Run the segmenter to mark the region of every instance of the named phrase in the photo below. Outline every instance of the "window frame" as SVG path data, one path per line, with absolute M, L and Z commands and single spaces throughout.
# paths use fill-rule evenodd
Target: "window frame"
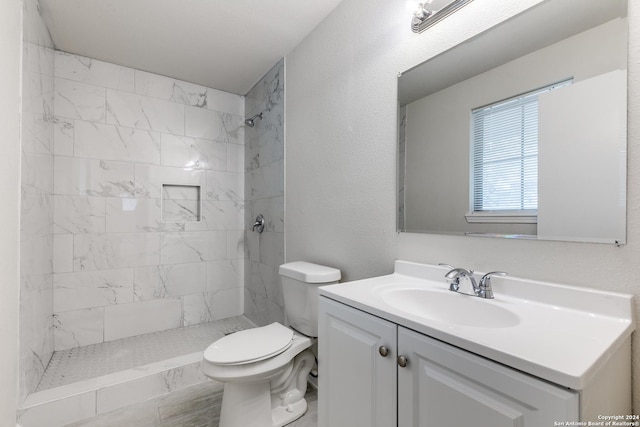
M 482 111 L 493 108 L 500 108 L 507 104 L 515 101 L 519 104 L 518 109 L 526 104 L 522 101 L 535 95 L 536 101 L 541 94 L 573 84 L 573 76 L 547 85 L 510 97 L 480 107 L 474 108 L 470 111 L 470 152 L 469 161 L 470 165 L 469 188 L 469 210 L 465 216 L 468 223 L 502 223 L 525 224 L 533 224 L 537 223 L 537 205 L 535 209 L 517 209 L 475 210 L 476 202 L 476 182 L 475 151 L 476 143 L 474 138 L 475 122 L 476 113 Z M 522 147 L 524 138 L 521 138 L 520 144 Z M 520 198 L 521 202 L 523 194 L 521 192 Z M 537 152 L 535 156 L 540 156 Z M 524 170 L 520 168 L 521 173 Z M 536 146 L 538 142 L 536 139 Z

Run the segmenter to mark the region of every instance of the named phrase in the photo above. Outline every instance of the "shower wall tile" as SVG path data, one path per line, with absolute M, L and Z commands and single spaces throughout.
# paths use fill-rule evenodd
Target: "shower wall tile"
M 54 162 L 54 194 L 60 195 L 96 196 L 111 197 L 134 197 L 134 165 L 129 163 L 117 162 L 94 159 L 86 159 L 71 157 L 56 156 Z
M 18 383 L 20 404 L 27 394 L 35 390 L 54 350 L 52 306 L 53 297 L 52 282 L 53 273 L 53 164 L 55 147 L 54 140 L 54 56 L 53 43 L 41 17 L 35 0 L 23 0 L 22 4 L 22 68 L 20 140 L 21 162 L 20 245 L 20 299 L 19 346 L 17 350 L 19 355 Z
M 57 116 L 61 117 L 101 122 L 105 122 L 106 113 L 105 102 L 106 92 L 105 88 L 64 79 L 55 78 L 55 88 L 54 107 Z
M 100 233 L 105 231 L 105 199 L 101 197 L 92 197 L 70 196 L 58 195 L 54 200 L 54 233 L 75 233 L 79 234 L 86 233 Z
M 192 170 L 181 168 L 162 166 L 156 166 L 135 164 L 135 180 L 136 194 L 138 197 L 155 198 L 162 198 L 163 184 L 193 186 L 199 186 L 203 189 L 206 182 L 206 172 L 201 170 Z
M 142 266 L 159 264 L 159 254 L 160 236 L 156 233 L 105 233 L 101 234 L 74 234 L 74 271 L 109 269 Z
M 154 74 L 50 49 L 28 56 L 32 62 L 38 54 L 55 60 L 48 69 L 48 80 L 35 73 L 24 80 L 35 92 L 24 104 L 37 113 L 29 120 L 23 183 L 23 225 L 35 231 L 49 233 L 49 238 L 25 238 L 24 256 L 33 261 L 33 270 L 48 282 L 48 290 L 55 317 L 55 349 L 66 348 L 190 324 L 242 313 L 245 211 L 244 190 L 244 97 Z
M 254 322 L 260 325 L 267 325 L 274 322 L 278 322 L 284 324 L 285 318 L 283 308 L 267 298 L 261 295 L 254 294 L 250 289 L 244 289 L 244 304 L 245 316 Z
M 25 390 L 32 390 L 37 386 L 53 352 L 53 326 L 51 312 L 51 304 L 53 293 L 51 286 L 51 274 L 32 274 L 24 271 L 21 276 L 20 315 L 20 363 L 22 367 L 20 375 L 20 381 Z
M 127 337 L 181 327 L 182 325 L 182 304 L 180 299 L 154 299 L 154 300 L 134 302 L 135 303 L 108 306 L 104 308 L 104 337 L 105 341 L 109 341 Z
M 75 347 L 103 342 L 104 340 L 104 307 L 61 312 L 54 314 L 54 336 L 55 350 L 57 351 Z
M 134 298 L 137 301 L 180 296 L 190 294 L 205 292 L 206 272 L 206 263 L 199 263 L 195 263 L 141 267 L 135 268 L 134 293 Z
M 54 311 L 58 313 L 67 311 L 133 302 L 133 280 L 134 274 L 133 269 L 112 269 L 96 271 L 56 274 L 53 281 L 54 297 Z
M 25 276 L 33 276 L 50 274 L 52 271 L 52 265 L 53 235 L 49 234 L 39 234 L 21 238 L 20 256 L 25 265 L 29 265 L 29 270 L 24 272 Z
M 21 196 L 21 210 L 22 212 L 20 224 L 20 228 L 23 235 L 48 235 L 51 231 L 51 226 L 53 221 L 51 209 L 50 209 L 53 198 L 51 195 L 24 191 Z
M 49 154 L 27 153 L 23 151 L 22 157 L 21 182 L 23 192 L 28 192 L 33 194 L 46 195 L 52 194 L 53 188 L 52 175 L 54 171 L 53 157 Z
M 242 140 L 244 124 L 241 116 L 237 116 L 219 111 L 193 107 L 185 107 L 185 135 L 187 136 L 212 140 L 228 143 L 240 143 Z
M 78 121 L 75 125 L 75 136 L 74 155 L 78 157 L 135 162 L 153 164 L 160 164 L 160 134 L 150 131 L 103 124 L 83 121 Z
M 252 200 L 263 198 L 276 197 L 284 195 L 284 161 L 278 161 L 263 166 L 257 169 L 247 172 L 247 178 L 249 182 L 247 190 L 249 195 Z
M 284 219 L 285 215 L 284 204 L 284 196 L 277 196 L 268 199 L 268 205 L 267 210 L 270 219 L 267 223 L 266 231 L 272 231 L 282 233 L 284 233 Z
M 53 151 L 53 142 L 50 136 L 53 128 L 53 123 L 48 116 L 49 110 L 42 113 L 34 113 L 23 116 L 23 122 L 24 132 L 22 135 L 22 150 L 27 153 L 40 154 L 51 154 Z M 51 107 L 44 107 L 47 109 Z
M 106 118 L 107 123 L 128 127 L 178 135 L 184 135 L 185 125 L 185 110 L 183 105 L 121 91 L 106 89 L 106 107 L 107 111 Z
M 135 93 L 144 96 L 196 107 L 207 107 L 207 88 L 202 86 L 139 70 L 135 70 Z
M 129 198 L 106 198 L 106 233 L 113 233 L 145 232 L 149 233 L 165 231 L 184 231 L 184 224 L 176 223 L 163 222 L 162 218 L 161 199 Z
M 225 233 L 227 234 L 227 259 L 240 259 L 245 257 L 245 230 L 229 230 Z
M 61 78 L 109 88 L 132 92 L 134 88 L 134 70 L 129 68 L 97 60 L 60 51 L 55 51 L 55 76 Z
M 215 201 L 205 200 L 202 204 L 202 214 L 201 227 L 211 230 L 244 230 L 244 206 L 238 202 L 232 201 Z
M 201 225 L 200 218 L 201 217 L 200 208 L 201 203 L 199 199 L 193 200 L 177 200 L 163 199 L 162 204 L 162 221 L 168 224 L 179 224 L 182 226 L 181 230 L 183 231 L 192 224 L 196 224 Z M 197 227 L 193 229 L 201 229 L 204 227 Z M 192 231 L 191 229 L 186 231 Z
M 234 172 L 244 172 L 245 168 L 245 164 L 244 153 L 245 147 L 237 144 L 228 144 L 227 148 L 226 165 L 226 170 Z
M 227 113 L 242 117 L 245 113 L 244 108 L 244 97 L 219 90 L 211 88 L 207 88 L 207 108 L 209 109 Z
M 284 237 L 282 233 L 268 232 L 263 232 L 259 243 L 260 259 L 260 263 L 276 268 L 284 262 Z
M 161 139 L 162 147 L 162 165 L 167 166 L 195 169 L 227 170 L 227 149 L 234 144 L 228 144 L 211 140 L 163 134 Z
M 282 308 L 284 305 L 282 291 L 278 269 L 279 265 L 274 267 L 263 264 L 259 262 L 250 262 L 249 268 L 250 274 L 246 284 L 247 288 L 255 294 L 265 297 L 274 302 Z
M 200 323 L 223 319 L 243 314 L 244 310 L 244 294 L 242 288 L 230 288 L 202 294 L 187 295 L 183 297 L 184 313 L 184 326 Z
M 230 260 L 224 260 L 208 262 L 207 264 L 206 277 L 206 291 L 211 293 L 218 290 L 234 288 L 242 288 L 244 285 L 244 259 L 232 259 Z
M 205 231 L 203 232 L 175 232 L 161 233 L 161 264 L 183 263 L 196 262 L 202 262 L 225 259 L 227 256 L 226 231 Z
M 57 156 L 73 156 L 74 150 L 74 122 L 72 119 L 56 118 L 54 122 L 53 132 L 54 150 L 54 154 Z
M 61 273 L 73 271 L 73 234 L 58 234 L 53 236 L 53 273 Z
M 278 268 L 284 261 L 284 128 L 283 124 L 284 110 L 284 62 L 282 61 L 267 73 L 245 97 L 245 117 L 263 112 L 263 119 L 256 122 L 255 128 L 245 128 L 245 149 L 244 153 L 245 187 L 245 224 L 251 224 L 258 214 L 263 214 L 265 218 L 265 230 L 261 235 L 247 230 L 246 239 L 245 284 L 244 300 L 246 316 L 259 325 L 284 320 L 283 300 Z
M 207 187 L 206 194 L 207 199 L 212 200 L 225 201 L 230 200 L 240 202 L 244 200 L 244 174 L 236 172 L 216 171 L 207 171 L 206 176 Z

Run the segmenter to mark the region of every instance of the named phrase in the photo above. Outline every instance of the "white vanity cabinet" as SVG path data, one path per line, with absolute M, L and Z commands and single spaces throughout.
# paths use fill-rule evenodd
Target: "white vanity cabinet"
M 394 427 L 397 421 L 397 382 L 396 357 L 397 326 L 393 323 L 325 298 L 320 298 L 319 329 L 319 369 L 322 373 L 318 378 L 319 407 L 318 422 L 319 427 Z
M 427 427 L 462 426 L 521 427 L 553 426 L 555 422 L 579 419 L 579 394 L 548 383 L 400 326 L 398 326 L 398 354 L 407 359 L 405 368 L 398 367 L 398 427 L 421 426 Z
M 426 427 L 465 426 L 524 427 L 553 426 L 555 422 L 579 419 L 579 394 L 548 383 L 362 311 L 322 296 L 320 300 L 319 321 L 319 403 L 318 426 L 323 427 L 421 426 Z

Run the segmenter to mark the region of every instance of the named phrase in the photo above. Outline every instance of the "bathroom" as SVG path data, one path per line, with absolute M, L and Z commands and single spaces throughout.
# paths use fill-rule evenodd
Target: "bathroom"
M 284 62 L 276 64 L 252 99 L 248 94 L 241 110 L 228 98 L 221 101 L 240 133 L 230 132 L 225 143 L 239 146 L 238 137 L 250 145 L 251 129 L 242 128 L 242 117 L 250 117 L 266 108 L 281 108 L 255 126 L 269 126 L 283 144 L 268 162 L 274 169 L 254 173 L 258 183 L 267 175 L 282 179 L 282 188 L 261 189 L 272 219 L 260 241 L 250 232 L 244 242 L 243 230 L 265 206 L 253 206 L 247 197 L 243 212 L 237 212 L 227 230 L 204 230 L 210 236 L 222 232 L 247 246 L 240 255 L 215 260 L 228 263 L 252 253 L 244 264 L 244 282 L 225 289 L 231 296 L 224 305 L 230 316 L 244 313 L 256 323 L 266 323 L 283 318 L 277 286 L 277 266 L 285 261 L 306 260 L 341 269 L 343 282 L 390 274 L 396 259 L 436 264 L 440 262 L 473 267 L 485 271 L 496 269 L 508 271 L 511 275 L 639 295 L 640 257 L 640 190 L 636 176 L 640 170 L 638 92 L 640 88 L 640 10 L 636 2 L 629 1 L 627 190 L 626 243 L 620 246 L 588 243 L 479 238 L 396 232 L 397 74 L 425 61 L 536 4 L 538 0 L 511 1 L 508 5 L 496 0 L 473 1 L 452 16 L 420 34 L 412 33 L 409 23 L 411 15 L 404 2 L 344 0 L 293 49 L 283 53 Z M 2 4 L 2 57 L 7 65 L 2 72 L 3 145 L 2 193 L 7 198 L 0 215 L 4 222 L 1 243 L 3 285 L 0 296 L 1 342 L 13 352 L 3 352 L 0 378 L 5 386 L 0 392 L 0 424 L 12 426 L 24 399 L 22 335 L 26 310 L 45 317 L 34 329 L 53 329 L 54 313 L 53 279 L 46 279 L 47 269 L 33 269 L 30 281 L 20 274 L 25 252 L 35 249 L 53 265 L 59 252 L 56 236 L 67 234 L 54 229 L 55 199 L 36 195 L 33 203 L 48 202 L 50 211 L 35 217 L 45 225 L 30 232 L 45 234 L 43 242 L 20 234 L 22 190 L 29 176 L 29 165 L 22 165 L 22 150 L 31 135 L 18 127 L 20 110 L 17 98 L 23 85 L 21 41 L 39 43 L 43 23 L 34 11 L 35 2 L 26 1 Z M 193 301 L 194 317 L 208 316 L 203 291 Z M 39 302 L 24 303 L 24 287 L 40 289 Z M 64 122 L 51 122 L 51 138 L 64 135 Z M 633 378 L 635 413 L 640 406 L 640 380 Z M 637 371 L 640 361 L 640 350 L 634 342 L 632 361 Z M 238 163 L 229 162 L 227 173 L 239 175 Z M 20 23 L 23 5 L 31 14 L 22 27 Z M 38 70 L 52 81 L 55 77 L 53 69 Z M 251 274 L 270 276 L 265 286 Z M 38 279 L 51 280 L 49 287 L 37 288 Z M 251 174 L 243 175 L 246 198 Z M 149 309 L 168 312 L 177 308 L 160 306 Z M 256 249 L 269 258 L 257 263 Z M 154 231 L 154 240 L 173 230 Z M 184 181 L 180 185 L 197 186 L 199 181 Z M 42 89 L 53 98 L 54 87 Z M 250 168 L 245 152 L 244 168 Z M 43 344 L 53 349 L 54 341 Z M 272 84 L 278 78 L 283 86 Z M 40 181 L 34 187 L 47 185 Z

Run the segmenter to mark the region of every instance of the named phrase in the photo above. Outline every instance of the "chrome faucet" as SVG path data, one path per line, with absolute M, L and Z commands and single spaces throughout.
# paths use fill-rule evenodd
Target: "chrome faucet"
M 455 292 L 459 292 L 460 283 L 460 279 L 467 277 L 470 281 L 475 292 L 478 286 L 473 275 L 473 270 L 469 270 L 462 268 L 453 268 L 444 276 L 449 282 L 449 290 Z
M 492 299 L 494 298 L 491 281 L 491 277 L 494 275 L 506 275 L 507 273 L 499 271 L 490 272 L 481 277 L 479 284 L 477 283 L 473 275 L 473 270 L 469 270 L 462 268 L 452 268 L 445 276 L 449 283 L 449 290 L 455 292 L 459 292 L 460 284 L 460 280 L 464 278 L 468 278 L 473 288 L 473 295 L 481 298 Z

